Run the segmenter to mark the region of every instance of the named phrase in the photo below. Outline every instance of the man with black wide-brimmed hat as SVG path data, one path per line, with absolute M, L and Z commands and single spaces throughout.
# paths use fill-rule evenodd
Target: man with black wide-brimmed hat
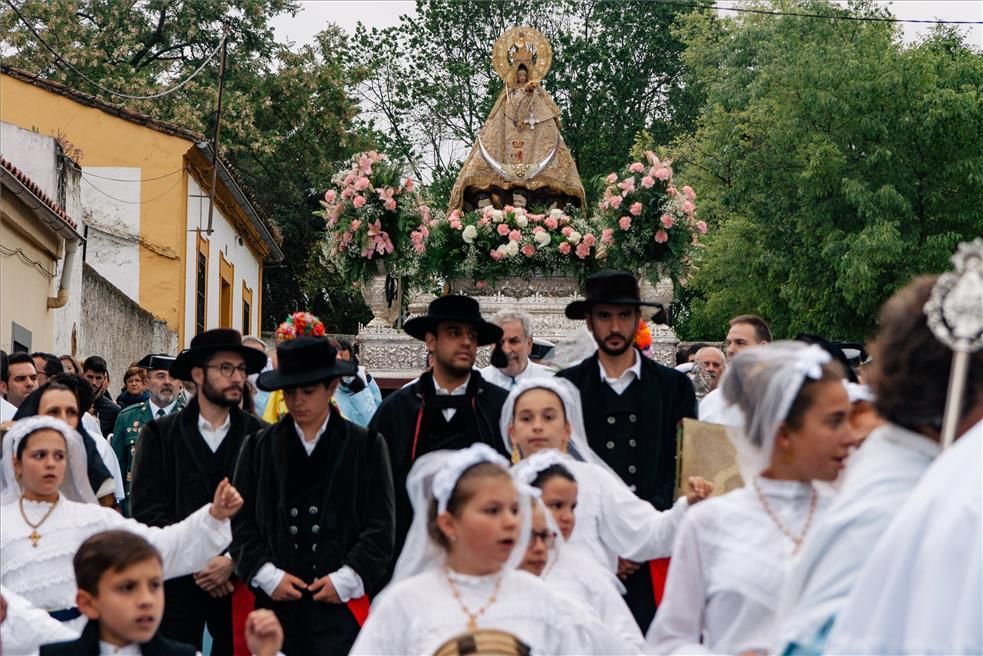
M 131 516 L 145 524 L 162 527 L 181 521 L 213 497 L 215 489 L 222 480 L 233 476 L 240 449 L 246 436 L 266 425 L 260 420 L 239 408 L 247 375 L 260 371 L 266 364 L 265 354 L 243 345 L 240 333 L 232 329 L 212 329 L 195 336 L 189 348 L 181 352 L 168 368 L 173 379 L 195 381 L 197 392 L 182 411 L 164 416 L 146 424 L 138 437 L 134 458 L 130 506 Z M 197 574 L 169 580 L 165 583 L 165 611 L 160 631 L 166 638 L 202 647 L 203 630 L 206 625 L 213 640 L 211 653 L 215 656 L 231 655 L 233 651 L 232 618 L 233 562 L 226 554 L 214 558 Z
M 281 390 L 288 412 L 274 425 L 246 438 L 233 482 L 240 486 L 245 505 L 233 523 L 232 551 L 238 575 L 255 589 L 257 607 L 273 609 L 284 628 L 284 654 L 348 655 L 360 627 L 354 609 L 381 588 L 392 555 L 394 514 L 393 490 L 387 446 L 382 435 L 344 419 L 331 401 L 342 377 L 356 375 L 355 365 L 338 358 L 336 349 L 323 337 L 298 337 L 277 347 L 277 369 L 260 374 L 255 384 L 264 391 Z
M 676 486 L 676 430 L 683 418 L 696 416 L 697 405 L 693 386 L 685 375 L 648 359 L 633 345 L 643 306 L 657 304 L 642 301 L 637 278 L 626 272 L 604 271 L 587 278 L 584 299 L 569 303 L 564 312 L 569 319 L 584 319 L 598 346 L 597 352 L 580 363 L 558 373 L 578 387 L 582 397 L 593 401 L 583 405 L 584 423 L 589 445 L 625 482 L 640 497 L 662 511 L 673 506 Z M 649 568 L 628 562 L 623 573 L 634 572 L 626 577 L 626 601 L 643 631 L 647 630 L 655 614 L 655 600 Z
M 498 343 L 502 336 L 502 329 L 482 318 L 478 302 L 468 296 L 446 295 L 431 302 L 425 315 L 405 321 L 404 331 L 425 344 L 432 358 L 432 369 L 422 374 L 418 380 L 385 398 L 369 425 L 384 435 L 388 443 L 396 492 L 396 556 L 400 551 L 412 520 L 413 512 L 405 487 L 407 475 L 414 461 L 421 455 L 436 450 L 465 448 L 477 442 L 484 442 L 506 455 L 499 432 L 499 417 L 507 394 L 505 390 L 483 379 L 474 366 L 478 346 Z

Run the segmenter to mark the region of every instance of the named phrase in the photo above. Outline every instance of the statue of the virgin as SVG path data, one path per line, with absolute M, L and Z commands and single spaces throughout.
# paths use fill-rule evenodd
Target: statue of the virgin
M 480 131 L 472 149 L 459 174 L 451 194 L 450 209 L 471 210 L 491 205 L 499 209 L 508 204 L 533 208 L 563 208 L 569 205 L 581 208 L 585 203 L 584 191 L 576 165 L 560 133 L 560 110 L 539 84 L 552 62 L 552 51 L 548 41 L 539 31 L 529 27 L 512 27 L 496 41 L 492 55 L 494 69 L 506 84 Z

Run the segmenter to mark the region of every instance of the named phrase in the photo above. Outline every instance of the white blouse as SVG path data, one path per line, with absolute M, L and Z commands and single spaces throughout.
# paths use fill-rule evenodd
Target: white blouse
M 446 641 L 467 631 L 468 617 L 454 596 L 447 577 L 451 576 L 463 602 L 471 613 L 476 613 L 488 604 L 499 575 L 469 576 L 436 568 L 390 585 L 377 597 L 351 651 L 352 655 L 431 655 Z M 490 604 L 477 620 L 478 628 L 501 630 L 512 634 L 531 648 L 533 654 L 585 654 L 594 652 L 594 644 L 585 623 L 578 620 L 580 612 L 554 595 L 543 581 L 524 571 L 510 570 L 501 574 L 502 580 L 494 602 Z
M 161 552 L 165 578 L 187 575 L 199 570 L 213 557 L 223 552 L 231 542 L 230 521 L 214 519 L 206 505 L 181 522 L 163 528 L 146 526 L 111 509 L 93 504 L 78 503 L 61 497 L 52 513 L 37 529 L 41 536 L 35 548 L 29 539 L 32 529 L 25 521 L 16 502 L 0 506 L 0 551 L 3 555 L 0 565 L 0 584 L 46 612 L 75 607 L 77 590 L 72 560 L 81 543 L 93 535 L 106 530 L 125 530 L 144 537 Z M 50 503 L 24 500 L 24 511 L 32 523 L 37 523 L 51 507 Z M 83 616 L 64 623 L 79 635 L 87 620 Z
M 734 654 L 757 650 L 765 652 L 775 643 L 776 615 L 786 574 L 793 557 L 794 543 L 784 535 L 766 511 L 753 486 L 748 485 L 721 496 L 704 501 L 687 514 L 676 539 L 663 602 L 647 635 L 648 652 L 661 654 L 684 653 L 721 653 Z M 756 478 L 771 511 L 792 535 L 799 536 L 805 526 L 815 488 L 809 483 Z M 824 494 L 817 492 L 814 523 L 829 501 Z
M 566 464 L 578 482 L 578 503 L 575 511 L 576 523 L 569 543 L 578 546 L 584 553 L 612 572 L 616 571 L 619 557 L 638 562 L 671 556 L 675 536 L 689 505 L 686 497 L 681 497 L 668 511 L 658 511 L 651 504 L 635 495 L 623 482 L 599 465 L 569 459 Z

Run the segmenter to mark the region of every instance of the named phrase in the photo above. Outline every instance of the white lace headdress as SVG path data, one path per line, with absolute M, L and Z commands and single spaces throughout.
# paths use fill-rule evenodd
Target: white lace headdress
M 4 504 L 18 501 L 22 493 L 21 483 L 16 477 L 14 467 L 14 458 L 18 448 L 22 441 L 37 431 L 45 429 L 53 430 L 61 434 L 65 440 L 67 451 L 67 459 L 65 473 L 60 489 L 61 494 L 70 500 L 87 503 L 97 502 L 88 479 L 87 470 L 87 457 L 81 435 L 61 420 L 49 416 L 37 415 L 18 420 L 3 438 L 2 451 L 2 466 L 0 466 L 0 503 Z

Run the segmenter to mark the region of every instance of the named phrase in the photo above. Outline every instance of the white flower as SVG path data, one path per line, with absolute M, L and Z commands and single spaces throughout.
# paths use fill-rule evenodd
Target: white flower
M 567 239 L 571 244 L 577 245 L 581 241 L 582 235 L 575 230 L 570 233 Z
M 508 244 L 500 244 L 495 250 L 504 256 L 508 256 Z
M 550 217 L 557 220 L 564 216 L 563 211 L 559 209 L 552 209 L 549 214 Z
M 519 254 L 519 243 L 515 241 L 510 241 L 506 246 L 505 254 L 510 257 Z
M 544 231 L 539 232 L 534 235 L 534 240 L 537 244 L 537 248 L 541 248 L 547 246 L 551 241 L 551 237 L 549 233 L 544 230 Z
M 477 236 L 477 228 L 473 225 L 469 225 L 464 228 L 462 233 L 462 237 L 465 243 L 472 244 Z
M 503 210 L 495 209 L 491 212 L 492 220 L 497 223 L 502 221 L 504 217 Z
M 516 214 L 515 218 L 515 222 L 520 228 L 524 228 L 528 226 L 528 220 L 525 214 Z

